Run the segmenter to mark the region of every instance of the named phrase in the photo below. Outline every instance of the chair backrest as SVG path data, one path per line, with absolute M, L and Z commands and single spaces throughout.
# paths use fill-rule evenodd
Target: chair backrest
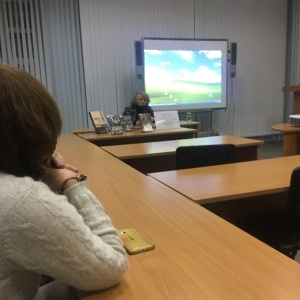
M 290 229 L 292 236 L 294 240 L 296 250 L 292 254 L 296 255 L 298 249 L 300 249 L 300 168 L 298 165 L 293 171 L 291 175 L 290 181 L 290 185 L 287 202 L 287 206 L 286 209 L 289 215 L 290 225 Z
M 298 165 L 293 171 L 291 175 L 290 182 L 290 186 L 288 196 L 287 206 L 287 210 L 290 212 L 298 212 L 299 214 L 300 208 L 300 168 Z
M 176 169 L 182 169 L 199 167 L 215 165 L 226 164 L 235 162 L 236 156 L 236 149 L 235 145 L 231 144 L 218 144 L 216 145 L 208 145 L 186 146 L 178 147 L 176 150 Z

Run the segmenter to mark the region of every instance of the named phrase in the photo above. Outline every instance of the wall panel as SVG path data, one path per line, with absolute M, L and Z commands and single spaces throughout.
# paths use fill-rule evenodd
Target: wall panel
M 136 73 L 134 46 L 134 41 L 146 36 L 157 37 L 176 37 L 181 38 L 186 37 L 193 38 L 194 32 L 193 22 L 194 10 L 194 1 L 190 0 L 185 1 L 175 0 L 151 0 L 147 1 L 143 0 L 101 1 L 92 0 L 90 1 L 80 1 L 80 8 L 84 62 L 87 94 L 87 102 L 88 110 L 93 110 L 98 109 L 102 110 L 107 114 L 117 113 L 122 114 L 125 106 L 129 104 L 131 98 L 134 93 L 142 88 L 142 82 L 137 80 Z
M 134 49 L 134 41 L 144 37 L 197 38 L 225 38 L 238 44 L 237 55 L 236 78 L 228 82 L 229 87 L 234 87 L 229 93 L 227 110 L 213 112 L 213 128 L 223 134 L 233 134 L 243 136 L 265 135 L 273 133 L 271 128 L 273 124 L 283 122 L 283 96 L 281 89 L 284 84 L 285 62 L 286 17 L 286 1 L 280 0 L 213 0 L 209 1 L 201 0 L 109 0 L 80 0 L 80 9 L 84 63 L 87 94 L 87 106 L 88 110 L 98 109 L 103 110 L 105 114 L 122 113 L 125 106 L 129 104 L 131 96 L 142 87 L 142 82 L 136 79 Z
M 233 90 L 229 90 L 227 111 L 214 111 L 214 128 L 222 134 L 230 134 L 248 136 L 263 135 L 272 133 L 271 125 L 281 123 L 283 119 L 283 94 L 281 90 L 284 84 L 285 62 L 286 12 L 286 1 L 278 0 L 271 1 L 267 0 L 257 1 L 236 0 L 220 1 L 207 1 L 197 0 L 195 23 L 196 37 L 203 38 L 227 38 L 232 42 L 237 42 L 237 54 L 236 77 L 229 80 L 229 88 L 233 85 Z
M 285 85 L 289 86 L 294 85 L 300 85 L 300 0 L 288 0 L 288 15 L 287 26 L 286 59 L 286 70 Z M 285 103 L 284 118 L 285 122 L 289 122 L 289 115 L 293 113 L 293 109 L 294 97 L 293 93 L 285 93 Z

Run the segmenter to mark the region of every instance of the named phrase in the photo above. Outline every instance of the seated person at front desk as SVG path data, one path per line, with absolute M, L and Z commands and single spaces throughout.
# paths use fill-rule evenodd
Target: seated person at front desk
M 99 290 L 113 286 L 121 280 L 127 268 L 127 257 L 121 240 L 99 201 L 87 186 L 85 174 L 78 175 L 78 169 L 65 163 L 63 157 L 57 153 L 53 154 L 63 124 L 57 103 L 42 84 L 27 72 L 11 66 L 0 64 L 0 208 L 0 239 L 0 299 L 79 299 L 78 290 Z
M 126 107 L 124 110 L 123 115 L 130 115 L 134 126 L 139 124 L 139 114 L 148 113 L 152 114 L 151 115 L 153 123 L 154 121 L 154 114 L 153 110 L 149 104 L 150 103 L 150 99 L 148 94 L 143 92 L 137 92 L 133 97 L 131 101 L 131 105 Z

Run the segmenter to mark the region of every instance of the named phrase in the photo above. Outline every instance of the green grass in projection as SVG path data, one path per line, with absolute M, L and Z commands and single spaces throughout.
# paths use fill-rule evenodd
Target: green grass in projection
M 203 83 L 177 80 L 167 81 L 162 83 L 165 89 L 157 88 L 157 84 L 148 84 L 146 87 L 147 92 L 151 95 L 151 105 L 169 104 L 170 105 L 175 104 L 179 105 L 181 104 L 205 102 L 220 101 L 221 97 L 221 84 L 217 83 Z

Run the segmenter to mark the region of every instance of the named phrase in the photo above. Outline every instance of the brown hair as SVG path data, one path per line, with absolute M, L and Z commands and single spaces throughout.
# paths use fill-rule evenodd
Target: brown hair
M 138 95 L 142 95 L 143 99 L 146 100 L 147 104 L 145 105 L 149 105 L 150 101 L 149 95 L 147 93 L 143 92 L 137 92 L 133 97 L 131 100 L 131 104 L 137 104 L 137 97 Z
M 5 64 L 0 64 L 0 166 L 0 170 L 19 176 L 30 176 L 36 179 L 39 177 L 43 160 L 51 156 L 55 148 L 57 140 L 62 128 L 62 122 L 60 112 L 57 104 L 54 99 L 43 85 L 35 78 L 25 71 Z

